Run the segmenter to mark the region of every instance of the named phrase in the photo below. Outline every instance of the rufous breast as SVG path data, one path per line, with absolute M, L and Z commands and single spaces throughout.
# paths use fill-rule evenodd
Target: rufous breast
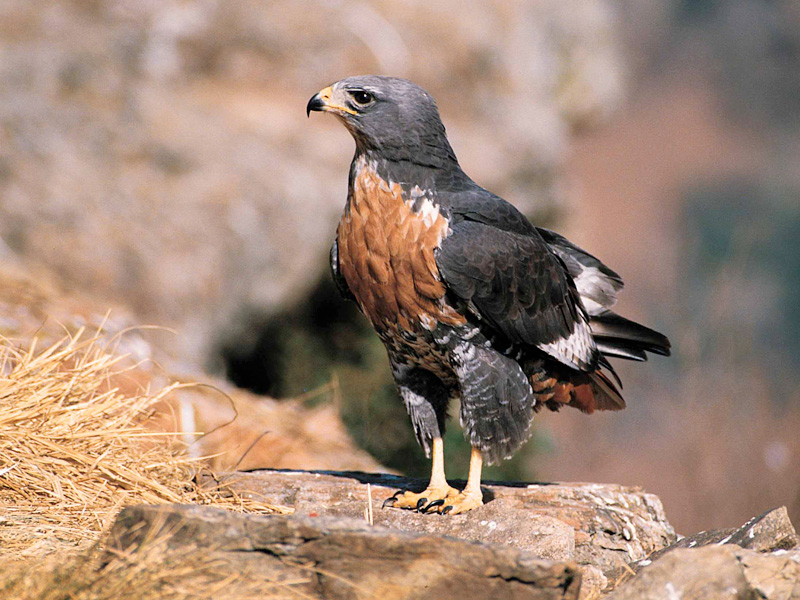
M 368 162 L 361 160 L 357 165 L 347 208 L 338 226 L 339 268 L 362 311 L 378 331 L 390 328 L 416 329 L 421 326 L 430 331 L 438 324 L 457 325 L 465 323 L 465 318 L 445 302 L 445 286 L 441 280 L 435 260 L 434 252 L 448 233 L 448 221 L 434 202 L 424 196 L 423 191 L 416 187 L 408 197 L 404 197 L 402 188 L 398 183 L 385 181 Z

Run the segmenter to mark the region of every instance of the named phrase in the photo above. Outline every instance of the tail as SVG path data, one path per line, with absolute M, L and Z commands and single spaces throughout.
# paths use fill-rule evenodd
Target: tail
M 608 360 L 608 356 L 638 361 L 647 361 L 647 352 L 669 357 L 671 345 L 667 337 L 651 329 L 624 318 L 608 310 L 590 317 L 590 325 L 595 343 L 600 354 L 596 370 L 589 372 L 577 371 L 548 359 L 536 358 L 524 362 L 523 368 L 539 401 L 534 409 L 539 410 L 543 405 L 555 411 L 566 405 L 590 414 L 597 410 L 622 410 L 626 405 L 620 391 L 622 386 L 618 377 Z
M 671 345 L 667 337 L 651 329 L 620 316 L 612 311 L 606 311 L 590 318 L 590 327 L 596 344 L 599 351 L 606 356 L 646 362 L 648 352 L 669 357 Z
M 524 368 L 538 401 L 534 407 L 537 412 L 544 406 L 553 411 L 557 411 L 563 406 L 569 406 L 590 414 L 597 410 L 623 410 L 626 405 L 618 385 L 604 372 L 598 368 L 593 372 L 580 372 L 547 359 L 526 361 Z

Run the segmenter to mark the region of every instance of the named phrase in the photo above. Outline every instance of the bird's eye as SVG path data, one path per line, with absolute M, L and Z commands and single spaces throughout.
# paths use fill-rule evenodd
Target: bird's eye
M 374 100 L 374 96 L 370 93 L 363 90 L 356 90 L 350 92 L 351 96 L 355 103 L 363 106 L 369 104 Z

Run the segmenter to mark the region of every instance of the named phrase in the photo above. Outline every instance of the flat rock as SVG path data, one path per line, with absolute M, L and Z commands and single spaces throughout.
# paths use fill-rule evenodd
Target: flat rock
M 595 587 L 605 587 L 605 575 L 612 574 L 616 577 L 630 562 L 639 560 L 675 542 L 677 536 L 665 517 L 662 505 L 658 498 L 637 488 L 600 484 L 559 484 L 485 483 L 483 487 L 485 506 L 462 515 L 424 514 L 381 506 L 384 500 L 398 490 L 422 491 L 427 482 L 393 475 L 353 472 L 261 470 L 228 475 L 227 481 L 234 481 L 234 488 L 268 502 L 293 507 L 298 515 L 330 516 L 363 519 L 368 503 L 368 483 L 372 497 L 374 524 L 401 531 L 416 532 L 503 545 L 526 551 L 544 559 L 575 562 L 581 565 L 593 565 L 590 575 Z M 458 488 L 465 483 L 456 481 L 452 484 Z
M 195 555 L 203 555 L 206 566 L 211 565 L 216 579 L 208 588 L 226 581 L 225 598 L 238 598 L 235 587 L 247 584 L 248 597 L 282 597 L 326 598 L 331 600 L 365 598 L 398 599 L 430 597 L 537 599 L 578 599 L 581 579 L 579 568 L 573 563 L 540 559 L 530 553 L 505 546 L 494 546 L 447 537 L 441 537 L 371 526 L 363 520 L 330 517 L 241 515 L 213 508 L 183 505 L 140 506 L 125 508 L 117 518 L 106 540 L 106 560 L 110 562 L 121 556 L 134 563 L 137 556 L 147 560 L 149 546 L 166 544 L 166 556 L 179 556 L 183 565 L 191 565 Z M 185 568 L 181 569 L 182 585 L 191 589 L 193 578 L 208 577 L 209 569 Z M 148 567 L 156 569 L 170 560 L 163 558 Z M 141 565 L 132 574 L 149 568 Z
M 155 574 L 156 579 L 191 590 L 224 590 L 227 598 L 407 598 L 455 596 L 466 598 L 549 598 L 630 600 L 648 598 L 800 599 L 800 550 L 797 535 L 783 507 L 769 511 L 735 529 L 701 533 L 677 541 L 657 498 L 634 488 L 595 484 L 485 484 L 483 507 L 463 515 L 424 514 L 379 506 L 397 489 L 420 490 L 426 482 L 390 475 L 353 472 L 259 471 L 227 474 L 225 480 L 243 494 L 296 509 L 291 516 L 241 515 L 207 507 L 175 505 L 129 507 L 121 512 L 104 543 L 104 566 L 111 573 L 123 572 L 132 586 L 140 574 Z M 114 566 L 122 559 L 124 572 Z
M 624 583 L 608 596 L 608 600 L 639 600 L 643 598 L 679 598 L 683 600 L 698 600 L 710 598 L 717 600 L 751 600 L 756 599 L 787 600 L 800 598 L 800 550 L 780 550 L 770 553 L 762 553 L 728 544 L 688 548 L 677 548 L 645 567 L 632 579 Z
M 637 571 L 662 557 L 666 554 L 680 548 L 693 548 L 714 545 L 720 546 L 727 545 L 732 545 L 761 552 L 765 552 L 794 549 L 800 547 L 800 539 L 789 517 L 786 507 L 779 507 L 768 511 L 751 519 L 738 528 L 723 529 L 704 531 L 682 538 L 671 545 L 654 553 L 642 561 L 636 561 L 630 565 L 633 569 Z
M 738 528 L 704 531 L 683 538 L 672 545 L 630 565 L 636 576 L 619 587 L 610 597 L 617 600 L 652 597 L 673 597 L 688 600 L 693 598 L 768 599 L 782 600 L 800 597 L 800 541 L 784 506 L 756 516 Z

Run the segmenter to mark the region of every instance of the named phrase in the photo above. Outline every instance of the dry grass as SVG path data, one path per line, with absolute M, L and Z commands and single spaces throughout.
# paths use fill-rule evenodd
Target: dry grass
M 223 551 L 182 545 L 179 549 L 169 547 L 170 530 L 156 531 L 152 540 L 133 550 L 109 555 L 97 545 L 83 553 L 73 553 L 65 558 L 52 556 L 23 563 L 0 562 L 0 597 L 21 600 L 100 600 L 168 598 L 178 600 L 225 597 L 262 599 L 281 598 L 309 598 L 305 591 L 314 578 L 298 569 L 288 574 L 261 572 L 238 563 L 233 565 Z
M 229 489 L 199 487 L 194 483 L 198 465 L 180 454 L 181 446 L 176 434 L 155 433 L 143 427 L 154 406 L 183 384 L 173 384 L 153 393 L 145 389 L 133 394 L 121 392 L 116 384 L 132 367 L 122 368 L 124 358 L 107 350 L 97 338 L 85 339 L 82 331 L 40 351 L 34 342 L 25 350 L 0 337 L 0 542 L 5 560 L 41 557 L 58 550 L 84 548 L 97 539 L 122 506 L 140 503 L 202 503 L 239 511 L 283 512 L 287 510 L 242 497 Z

